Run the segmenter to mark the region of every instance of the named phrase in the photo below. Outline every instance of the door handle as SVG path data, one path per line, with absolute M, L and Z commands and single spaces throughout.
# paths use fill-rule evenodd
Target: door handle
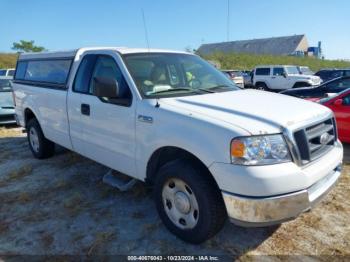
M 274 77 L 270 77 L 273 79 L 277 78 L 273 76 Z
M 90 114 L 90 105 L 86 104 L 81 104 L 81 112 L 84 116 L 85 115 L 89 116 Z

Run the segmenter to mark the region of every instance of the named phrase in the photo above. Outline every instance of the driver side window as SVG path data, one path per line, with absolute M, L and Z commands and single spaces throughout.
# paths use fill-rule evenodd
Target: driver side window
M 276 68 L 273 68 L 273 75 L 276 76 L 282 76 L 284 72 L 284 68 L 280 67 Z
M 124 104 L 123 100 L 130 100 L 131 102 L 132 95 L 128 85 L 118 66 L 113 58 L 109 56 L 105 55 L 100 55 L 97 59 L 95 64 L 90 83 L 89 90 L 89 94 L 93 93 L 94 78 L 100 78 L 113 79 L 117 81 L 120 93 L 120 97 L 116 99 L 103 98 L 104 102 L 106 102 L 123 105 Z M 121 103 L 117 102 L 120 101 Z

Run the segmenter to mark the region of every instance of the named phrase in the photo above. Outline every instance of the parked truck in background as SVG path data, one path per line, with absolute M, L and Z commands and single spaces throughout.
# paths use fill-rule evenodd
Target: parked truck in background
M 313 86 L 319 85 L 321 83 L 321 79 L 317 76 L 307 75 L 300 74 L 298 69 L 296 66 L 286 65 L 267 65 L 265 66 L 260 66 L 256 67 L 253 71 L 253 83 L 256 88 L 261 90 L 270 91 L 280 91 L 289 89 L 293 88 Z
M 15 70 L 16 69 L 11 68 L 9 69 L 0 69 L 0 76 L 5 77 L 13 77 Z
M 216 234 L 222 227 L 228 216 L 232 222 L 242 226 L 265 226 L 289 220 L 310 209 L 334 186 L 340 175 L 343 152 L 342 146 L 338 139 L 333 112 L 318 104 L 287 96 L 255 90 L 241 90 L 219 71 L 196 55 L 183 52 L 147 49 L 109 48 L 82 48 L 75 51 L 43 53 L 21 54 L 18 60 L 13 88 L 18 123 L 26 128 L 30 150 L 37 159 L 47 158 L 54 154 L 56 143 L 120 172 L 153 186 L 155 203 L 160 217 L 168 229 L 183 240 L 193 243 L 201 243 Z

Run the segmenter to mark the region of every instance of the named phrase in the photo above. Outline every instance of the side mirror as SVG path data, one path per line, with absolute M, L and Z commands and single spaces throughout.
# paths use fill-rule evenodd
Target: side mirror
M 120 94 L 120 89 L 119 91 L 118 83 L 115 79 L 111 78 L 98 77 L 94 77 L 93 80 L 93 88 L 92 92 L 94 96 L 100 97 L 115 98 L 119 98 Z
M 341 106 L 343 103 L 343 99 L 340 98 L 340 99 L 335 100 L 334 105 L 337 106 Z
M 282 75 L 284 78 L 287 78 L 287 73 L 285 72 L 283 72 Z

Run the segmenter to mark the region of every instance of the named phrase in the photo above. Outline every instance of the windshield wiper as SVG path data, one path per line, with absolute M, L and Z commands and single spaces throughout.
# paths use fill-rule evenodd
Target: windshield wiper
M 186 91 L 196 91 L 190 88 L 171 88 L 173 89 L 159 90 L 161 91 L 152 92 L 151 95 L 156 94 L 170 92 Z
M 231 89 L 232 87 L 228 85 L 218 85 L 216 86 L 215 86 L 208 88 L 204 89 L 206 90 L 210 90 L 222 88 L 227 88 Z
M 215 91 L 210 90 L 203 88 L 199 88 L 196 90 L 198 90 L 209 93 L 215 93 Z

